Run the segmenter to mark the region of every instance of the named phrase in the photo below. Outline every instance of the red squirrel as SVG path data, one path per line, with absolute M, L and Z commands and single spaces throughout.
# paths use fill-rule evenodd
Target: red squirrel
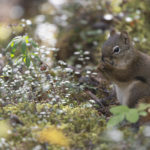
M 105 78 L 113 83 L 116 92 L 117 98 L 122 105 L 126 105 L 130 107 L 134 107 L 138 104 L 140 99 L 147 97 L 150 97 L 150 56 L 147 55 L 135 49 L 131 40 L 127 32 L 126 31 L 120 32 L 122 33 L 117 33 L 113 30 L 110 34 L 110 36 L 107 41 L 103 44 L 102 49 L 102 53 L 101 62 L 98 69 L 102 73 Z

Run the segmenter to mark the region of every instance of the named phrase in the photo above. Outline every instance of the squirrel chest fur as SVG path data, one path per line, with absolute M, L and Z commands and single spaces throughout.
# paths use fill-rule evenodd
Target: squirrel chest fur
M 135 106 L 141 98 L 149 97 L 150 95 L 150 56 L 147 55 L 141 52 L 136 50 L 133 46 L 131 42 L 127 32 L 123 32 L 119 34 L 112 31 L 109 38 L 104 44 L 102 48 L 102 54 L 101 63 L 99 67 L 100 72 L 102 73 L 105 78 L 109 80 L 114 84 L 117 96 L 117 98 L 121 104 L 126 105 L 130 107 L 135 107 Z

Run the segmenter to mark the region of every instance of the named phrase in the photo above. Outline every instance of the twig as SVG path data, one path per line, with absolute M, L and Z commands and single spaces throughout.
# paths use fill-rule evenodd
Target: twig
M 102 99 L 100 99 L 90 91 L 89 90 L 85 92 L 89 95 L 90 95 L 90 96 L 96 103 L 102 107 L 104 107 L 104 105 L 102 103 Z

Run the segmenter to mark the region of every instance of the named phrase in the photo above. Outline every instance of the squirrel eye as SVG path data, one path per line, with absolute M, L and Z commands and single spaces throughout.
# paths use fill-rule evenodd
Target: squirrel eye
M 113 53 L 119 53 L 120 51 L 120 50 L 119 46 L 115 46 L 113 49 Z

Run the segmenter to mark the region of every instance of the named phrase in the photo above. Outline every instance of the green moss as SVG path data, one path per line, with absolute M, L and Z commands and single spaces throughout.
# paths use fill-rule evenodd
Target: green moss
M 100 149 L 105 150 L 109 150 L 111 146 L 113 150 L 114 149 L 120 149 L 123 141 L 116 142 L 112 140 L 105 134 L 106 130 L 106 118 L 98 113 L 98 111 L 91 107 L 84 107 L 88 104 L 84 103 L 77 105 L 70 105 L 72 106 L 67 105 L 57 104 L 53 105 L 48 103 L 35 103 L 31 102 L 29 103 L 23 102 L 25 103 L 19 103 L 14 105 L 14 104 L 3 107 L 3 113 L 0 114 L 0 117 L 4 119 L 10 120 L 10 124 L 13 125 L 12 133 L 7 140 L 9 146 L 16 147 L 23 147 L 23 145 L 29 145 L 23 150 L 30 149 L 38 145 L 42 147 L 47 147 L 48 150 L 60 150 L 63 148 L 56 145 L 52 145 L 40 143 L 37 139 L 37 133 L 42 129 L 51 126 L 55 126 L 59 129 L 63 130 L 64 133 L 70 141 L 70 148 L 75 149 L 79 149 L 86 150 L 90 147 L 94 150 L 98 150 Z M 124 141 L 128 146 L 129 148 L 136 147 L 135 141 L 140 139 L 138 137 L 143 137 L 147 141 L 143 134 L 143 128 L 136 134 L 128 127 L 120 129 L 124 136 Z M 15 126 L 12 124 L 12 120 L 10 118 L 11 113 L 17 116 L 19 120 L 25 124 L 23 126 L 16 123 Z
M 34 141 L 34 136 L 36 132 L 37 128 L 38 130 L 49 125 L 53 125 L 57 126 L 64 131 L 71 141 L 71 147 L 83 148 L 88 147 L 88 143 L 91 143 L 93 145 L 98 143 L 99 141 L 99 136 L 103 131 L 105 127 L 105 120 L 103 116 L 99 116 L 98 112 L 95 109 L 91 108 L 85 108 L 81 105 L 76 107 L 65 106 L 61 105 L 52 105 L 48 103 L 42 103 L 44 104 L 36 103 L 38 104 L 33 103 L 27 104 L 29 103 L 19 103 L 15 105 L 8 105 L 4 107 L 3 108 L 4 112 L 1 115 L 2 118 L 3 114 L 7 114 L 7 120 L 9 116 L 8 115 L 13 114 L 17 115 L 18 119 L 22 121 L 24 123 L 24 127 L 17 124 L 16 125 L 13 130 L 14 130 L 12 134 L 11 138 L 9 138 L 9 141 L 13 141 L 16 143 L 23 143 L 19 140 L 22 139 L 29 141 Z

